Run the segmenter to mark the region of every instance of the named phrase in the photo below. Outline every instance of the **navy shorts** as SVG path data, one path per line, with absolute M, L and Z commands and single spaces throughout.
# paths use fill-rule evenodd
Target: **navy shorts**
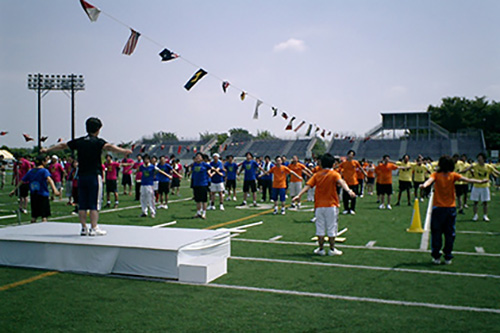
M 271 200 L 275 201 L 275 203 L 278 199 L 278 195 L 280 200 L 278 200 L 282 202 L 286 201 L 286 188 L 272 188 L 271 196 Z
M 80 175 L 78 181 L 79 210 L 100 210 L 100 205 L 102 193 L 102 181 L 100 175 Z

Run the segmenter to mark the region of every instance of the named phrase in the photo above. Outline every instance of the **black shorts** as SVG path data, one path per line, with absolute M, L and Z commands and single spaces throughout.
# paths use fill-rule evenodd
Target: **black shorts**
M 78 181 L 79 210 L 100 210 L 100 200 L 102 193 L 102 183 L 100 175 L 80 175 Z
M 414 189 L 417 190 L 419 189 L 420 185 L 424 183 L 425 182 L 420 182 L 414 181 L 413 184 Z
M 255 180 L 245 180 L 243 186 L 243 192 L 248 193 L 250 189 L 253 192 L 251 193 L 255 193 L 257 189 Z
M 123 174 L 122 177 L 122 184 L 123 186 L 128 185 L 132 186 L 132 178 L 130 174 Z
M 388 195 L 392 195 L 393 190 L 392 189 L 392 184 L 381 184 L 377 183 L 376 186 L 376 190 L 378 195 L 382 195 L 386 194 Z
M 208 188 L 205 186 L 192 186 L 193 190 L 194 198 L 195 202 L 201 202 L 203 203 L 207 202 L 208 195 Z
M 173 177 L 172 180 L 171 188 L 176 188 L 180 187 L 180 178 Z
M 72 195 L 73 201 L 76 205 L 78 202 L 78 188 L 77 186 L 73 186 L 72 189 Z
M 410 181 L 401 181 L 400 179 L 399 184 L 399 191 L 406 191 L 411 189 L 412 187 L 412 182 Z
M 45 218 L 51 215 L 49 197 L 42 196 L 38 194 L 32 192 L 31 197 L 31 214 L 32 218 L 35 218 L 40 217 Z
M 170 188 L 170 182 L 159 182 L 158 188 L 158 192 L 161 196 L 161 194 L 166 194 L 168 195 Z
M 19 195 L 21 198 L 25 198 L 29 196 L 30 193 L 29 188 L 29 184 L 27 183 L 22 183 L 20 187 L 19 188 Z
M 367 180 L 367 184 L 374 184 L 375 182 L 375 178 L 373 177 L 368 177 Z
M 115 180 L 106 180 L 106 192 L 108 193 L 112 193 L 117 192 L 117 181 Z
M 455 189 L 457 197 L 458 196 L 467 195 L 468 191 L 468 184 L 455 184 Z
M 227 190 L 236 189 L 236 179 L 228 179 L 226 180 L 226 184 L 225 186 Z

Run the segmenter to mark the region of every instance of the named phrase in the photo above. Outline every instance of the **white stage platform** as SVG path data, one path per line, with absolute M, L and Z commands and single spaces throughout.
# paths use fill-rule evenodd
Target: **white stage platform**
M 79 236 L 80 224 L 45 222 L 4 228 L 0 229 L 0 265 L 37 268 L 50 270 L 80 272 L 96 274 L 118 274 L 175 279 L 186 282 L 207 283 L 227 273 L 227 259 L 230 255 L 230 232 L 226 231 L 172 228 L 156 228 L 136 226 L 100 225 L 109 233 L 105 236 Z

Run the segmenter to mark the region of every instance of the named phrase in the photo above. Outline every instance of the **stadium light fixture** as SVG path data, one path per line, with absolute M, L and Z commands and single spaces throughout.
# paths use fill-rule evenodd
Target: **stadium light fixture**
M 80 74 L 80 75 L 71 74 L 67 75 L 53 74 L 39 74 L 28 74 L 27 81 L 28 89 L 37 91 L 38 99 L 38 148 L 41 149 L 41 100 L 49 91 L 54 90 L 69 91 L 71 94 L 71 138 L 75 139 L 75 93 L 81 90 L 85 90 L 84 76 Z

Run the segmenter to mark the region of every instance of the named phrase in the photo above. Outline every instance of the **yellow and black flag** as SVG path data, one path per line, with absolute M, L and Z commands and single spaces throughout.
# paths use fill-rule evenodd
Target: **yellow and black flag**
M 207 72 L 202 69 L 199 69 L 191 78 L 185 85 L 184 88 L 189 91 L 193 86 L 207 74 Z

